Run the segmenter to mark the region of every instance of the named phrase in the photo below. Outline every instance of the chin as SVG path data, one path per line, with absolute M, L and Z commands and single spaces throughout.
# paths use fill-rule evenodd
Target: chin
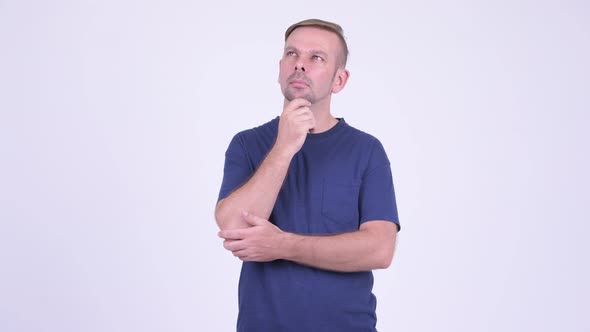
M 291 101 L 294 99 L 298 98 L 302 98 L 307 100 L 311 103 L 315 102 L 315 98 L 314 98 L 308 94 L 304 93 L 300 93 L 287 90 L 283 92 L 284 97 L 289 101 Z

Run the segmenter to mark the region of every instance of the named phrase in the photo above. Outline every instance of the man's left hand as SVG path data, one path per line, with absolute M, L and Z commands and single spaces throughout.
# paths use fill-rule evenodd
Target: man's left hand
M 239 229 L 223 230 L 218 233 L 219 237 L 224 239 L 224 248 L 230 251 L 242 261 L 246 261 L 267 262 L 281 258 L 281 246 L 285 233 L 269 221 L 244 211 L 243 218 L 251 227 Z

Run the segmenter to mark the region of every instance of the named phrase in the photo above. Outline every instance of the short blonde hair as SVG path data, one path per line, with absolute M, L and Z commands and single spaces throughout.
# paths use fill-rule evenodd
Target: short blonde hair
M 342 62 L 345 67 L 349 53 L 348 48 L 344 35 L 343 30 L 341 26 L 335 23 L 322 20 L 318 19 L 308 19 L 296 23 L 292 25 L 286 30 L 285 35 L 285 41 L 294 30 L 300 27 L 314 27 L 329 31 L 335 33 L 339 38 L 342 44 L 343 49 L 343 53 Z

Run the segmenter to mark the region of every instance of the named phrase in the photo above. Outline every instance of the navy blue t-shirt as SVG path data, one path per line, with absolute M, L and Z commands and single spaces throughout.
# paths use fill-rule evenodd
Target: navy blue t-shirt
M 341 118 L 338 123 L 326 132 L 308 135 L 302 148 L 293 158 L 269 220 L 284 231 L 300 234 L 315 235 L 335 234 L 358 230 L 361 223 L 374 220 L 387 220 L 399 224 L 390 164 L 382 144 L 374 137 L 350 126 Z M 237 327 L 238 332 L 315 331 L 376 331 L 376 299 L 372 292 L 373 276 L 371 271 L 341 273 L 323 270 L 284 260 L 277 260 L 270 262 L 243 262 L 239 285 L 239 313 Z M 263 125 L 238 133 L 232 140 L 226 152 L 223 180 L 218 200 L 226 197 L 251 177 L 275 142 L 279 121 L 278 117 Z

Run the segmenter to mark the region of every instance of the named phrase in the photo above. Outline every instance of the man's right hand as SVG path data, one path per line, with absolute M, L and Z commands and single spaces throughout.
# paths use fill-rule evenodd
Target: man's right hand
M 274 148 L 282 152 L 287 154 L 291 157 L 299 151 L 304 143 L 307 135 L 315 126 L 315 118 L 310 108 L 311 103 L 305 99 L 301 98 L 296 98 L 286 104 L 280 117 L 278 133 Z

